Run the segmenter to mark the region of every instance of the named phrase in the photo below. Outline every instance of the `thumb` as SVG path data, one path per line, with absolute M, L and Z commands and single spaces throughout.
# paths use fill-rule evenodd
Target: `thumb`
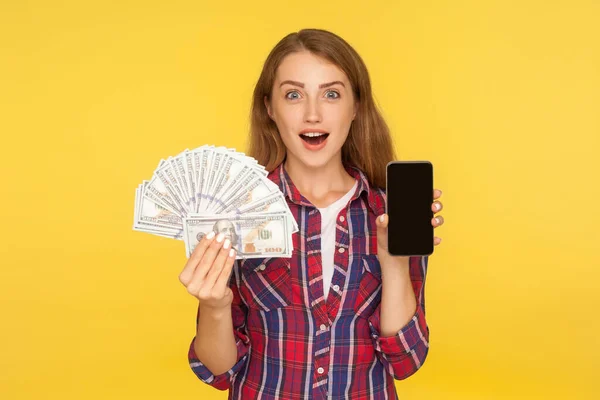
M 388 235 L 387 228 L 389 219 L 387 214 L 382 214 L 376 218 L 377 234 L 377 240 L 378 246 L 384 249 L 387 249 L 387 233 Z
M 381 232 L 385 234 L 388 223 L 389 220 L 387 214 L 382 214 L 376 218 L 376 224 L 378 232 Z

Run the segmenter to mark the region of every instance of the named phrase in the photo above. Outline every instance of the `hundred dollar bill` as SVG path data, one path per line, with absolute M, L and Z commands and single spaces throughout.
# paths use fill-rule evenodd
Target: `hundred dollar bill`
M 230 213 L 237 208 L 241 207 L 256 200 L 264 197 L 271 193 L 279 191 L 279 187 L 274 183 L 268 179 L 266 179 L 254 170 L 252 170 L 238 184 L 237 189 L 233 189 L 232 193 L 227 199 L 223 199 L 221 203 L 212 210 L 217 214 L 225 213 L 224 214 Z
M 180 213 L 178 206 L 171 198 L 167 190 L 162 183 L 156 176 L 150 181 L 143 180 L 143 185 L 145 188 L 143 195 L 150 200 L 176 213 Z
M 214 165 L 215 153 L 220 149 L 213 146 L 209 148 L 210 151 L 205 152 L 201 161 L 201 169 L 200 173 L 201 175 L 202 187 L 198 189 L 198 195 L 197 204 L 198 210 L 205 210 L 205 204 L 207 200 L 206 196 L 206 192 L 208 188 L 210 180 L 210 174 Z
M 183 229 L 183 224 L 181 216 L 177 214 L 144 196 L 145 187 L 141 184 L 141 190 L 135 194 L 139 196 L 139 200 L 137 210 L 136 219 L 138 223 L 151 223 L 155 225 L 179 231 Z
M 172 185 L 172 187 L 174 190 L 174 194 L 176 198 L 184 208 L 187 215 L 189 209 L 190 201 L 186 195 L 185 180 L 181 176 L 181 172 L 177 164 L 177 157 L 169 157 L 165 165 L 157 172 L 161 172 L 165 175 Z M 181 167 L 184 168 L 182 164 L 181 162 Z
M 226 200 L 226 192 L 228 188 L 236 186 L 245 174 L 249 173 L 253 169 L 261 175 L 266 177 L 268 173 L 263 169 L 257 168 L 257 164 L 248 163 L 245 156 L 243 158 L 234 154 L 229 154 L 224 161 L 222 167 L 218 172 L 213 187 L 209 190 L 210 200 L 205 210 L 210 211 L 217 207 L 217 203 L 223 205 L 223 201 Z
M 213 197 L 213 201 L 210 208 L 206 210 L 217 214 L 216 210 L 222 209 L 230 197 L 237 192 L 242 184 L 247 181 L 246 177 L 251 175 L 253 167 L 248 165 L 242 165 L 240 170 L 236 172 L 236 175 L 229 180 L 227 185 L 221 188 Z
M 207 146 L 200 149 L 199 150 L 195 158 L 195 166 L 194 166 L 196 174 L 196 212 L 198 212 L 201 208 L 201 194 L 205 191 L 206 183 L 205 174 L 207 170 L 208 163 L 208 159 L 212 149 L 215 146 Z
M 274 191 L 265 197 L 245 205 L 234 210 L 235 214 L 260 213 L 278 211 L 287 211 L 289 216 L 288 220 L 291 224 L 291 233 L 299 232 L 298 226 L 296 221 L 291 212 L 283 194 L 281 191 Z
M 162 184 L 162 185 L 166 190 L 168 194 L 169 200 L 177 206 L 176 211 L 183 215 L 187 215 L 188 211 L 182 193 L 180 186 L 170 168 L 170 164 L 167 160 L 160 168 L 156 170 L 150 184 L 154 186 L 154 179 L 157 178 Z
M 204 210 L 208 209 L 208 206 L 212 198 L 212 189 L 214 185 L 218 171 L 222 168 L 222 164 L 227 157 L 227 150 L 223 147 L 219 147 L 214 149 L 214 153 L 212 163 L 210 167 L 208 178 L 208 184 L 203 193 L 204 205 Z
M 174 157 L 169 160 L 171 166 L 171 170 L 178 184 L 181 191 L 181 195 L 185 203 L 187 210 L 191 210 L 190 206 L 192 202 L 189 189 L 188 184 L 186 177 L 187 173 L 185 163 L 181 155 L 179 155 Z
M 291 244 L 287 214 L 283 212 L 270 212 L 272 213 L 237 215 L 214 215 L 187 217 L 183 219 L 183 235 L 188 259 L 198 243 L 208 232 L 223 233 L 231 240 L 232 246 L 237 252 L 236 259 L 278 257 L 291 257 Z
M 154 204 L 156 214 L 145 217 L 142 216 L 143 212 L 144 204 L 150 202 L 147 198 L 143 196 L 143 184 L 140 184 L 136 190 L 135 206 L 134 211 L 134 220 L 133 229 L 135 230 L 181 240 L 183 239 L 182 232 L 182 222 L 180 217 L 168 210 L 158 204 Z M 148 205 L 146 205 L 146 214 L 151 214 L 148 210 Z M 180 225 L 177 227 L 177 220 L 179 220 Z M 160 216 L 162 212 L 166 216 Z M 167 214 L 172 217 L 166 217 Z M 164 223 L 166 220 L 168 224 Z
M 185 174 L 186 172 L 185 178 L 187 183 L 188 191 L 188 197 L 190 200 L 190 211 L 194 211 L 196 207 L 195 204 L 195 180 L 193 166 L 193 153 L 187 149 L 183 153 L 184 164 L 185 166 Z
M 233 154 L 235 154 L 235 149 L 231 149 L 223 147 L 214 148 L 213 162 L 209 172 L 208 186 L 203 189 L 203 197 L 206 201 L 204 202 L 202 211 L 206 211 L 210 209 L 210 204 L 214 198 L 217 191 L 221 185 L 223 175 L 228 173 L 234 160 Z

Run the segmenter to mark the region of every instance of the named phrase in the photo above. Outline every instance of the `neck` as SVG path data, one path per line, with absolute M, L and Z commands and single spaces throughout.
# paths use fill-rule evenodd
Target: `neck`
M 292 156 L 291 158 L 289 152 L 284 164 L 284 168 L 292 181 L 301 194 L 318 207 L 327 205 L 352 188 L 355 182 L 355 180 L 345 169 L 341 161 L 341 152 L 338 158 L 333 158 L 330 162 L 323 166 L 317 167 L 308 166 Z

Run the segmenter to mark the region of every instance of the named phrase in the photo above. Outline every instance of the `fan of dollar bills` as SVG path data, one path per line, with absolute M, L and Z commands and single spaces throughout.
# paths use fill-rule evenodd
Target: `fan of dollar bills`
M 280 188 L 267 178 L 268 172 L 253 158 L 229 148 L 206 145 L 192 150 L 187 149 L 175 156 L 160 161 L 151 179 L 143 181 L 136 190 L 133 230 L 185 241 L 187 258 L 205 234 L 211 231 L 222 233 L 231 240 L 232 246 L 237 252 L 236 259 L 276 257 L 292 257 L 292 234 L 299 230 Z

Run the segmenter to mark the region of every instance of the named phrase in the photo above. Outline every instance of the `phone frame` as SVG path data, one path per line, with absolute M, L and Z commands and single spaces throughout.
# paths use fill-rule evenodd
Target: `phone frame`
M 389 162 L 386 166 L 386 192 L 385 211 L 388 216 L 388 226 L 389 226 L 388 201 L 388 190 L 389 186 L 388 177 L 388 173 L 390 165 L 397 164 L 428 164 L 431 166 L 432 178 L 432 187 L 433 185 L 433 180 L 434 176 L 433 165 L 430 161 L 424 160 L 408 160 L 402 161 L 398 160 L 394 160 Z M 434 245 L 434 235 L 433 233 L 431 240 L 432 245 L 430 253 L 422 254 L 394 254 L 390 251 L 389 234 L 388 237 L 388 241 L 387 245 L 389 254 L 393 256 L 417 257 L 426 256 L 430 256 L 433 254 L 435 246 Z M 430 216 L 430 220 L 433 219 L 434 213 L 431 207 L 433 204 L 433 193 L 434 189 L 433 187 L 431 193 Z

